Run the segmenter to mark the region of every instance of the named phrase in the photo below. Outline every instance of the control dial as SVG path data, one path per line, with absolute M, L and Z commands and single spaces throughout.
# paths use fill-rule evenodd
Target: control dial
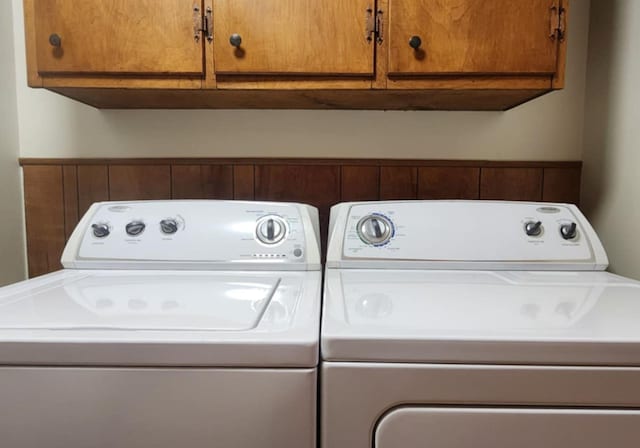
M 388 243 L 393 235 L 394 231 L 393 223 L 386 217 L 378 214 L 373 214 L 364 217 L 357 223 L 357 231 L 359 236 L 365 243 L 376 246 L 380 246 Z
M 280 216 L 267 216 L 259 219 L 256 229 L 256 236 L 260 242 L 269 245 L 274 245 L 279 243 L 285 239 L 287 232 L 287 224 Z
M 128 223 L 125 228 L 126 232 L 128 235 L 133 237 L 138 236 L 143 233 L 146 227 L 145 223 L 141 221 L 133 221 L 129 223 Z
M 179 226 L 177 221 L 174 219 L 164 219 L 160 221 L 160 229 L 162 233 L 166 235 L 170 235 L 175 234 L 178 230 Z
M 563 239 L 568 240 L 572 240 L 576 238 L 577 234 L 577 225 L 575 222 L 571 222 L 573 223 L 562 224 L 560 228 L 560 232 Z
M 96 223 L 92 225 L 92 229 L 93 235 L 97 238 L 106 238 L 110 233 L 110 228 L 108 224 L 104 223 Z
M 528 236 L 536 237 L 541 235 L 543 230 L 542 223 L 541 221 L 528 221 L 525 225 L 525 231 Z

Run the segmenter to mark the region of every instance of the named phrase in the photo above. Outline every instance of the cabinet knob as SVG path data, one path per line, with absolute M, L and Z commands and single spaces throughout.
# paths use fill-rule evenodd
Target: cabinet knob
M 57 34 L 54 33 L 49 36 L 49 43 L 54 47 L 61 47 L 61 37 Z
M 242 41 L 242 37 L 238 34 L 232 34 L 229 39 L 230 43 L 233 47 L 239 48 L 241 45 Z
M 418 36 L 412 36 L 410 39 L 409 43 L 410 47 L 414 49 L 414 50 L 418 50 L 421 46 L 422 45 L 422 41 L 420 37 Z

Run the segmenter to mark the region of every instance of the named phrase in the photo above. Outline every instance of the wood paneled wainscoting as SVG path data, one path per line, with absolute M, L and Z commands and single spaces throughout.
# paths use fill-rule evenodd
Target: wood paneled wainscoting
M 38 276 L 61 268 L 60 257 L 64 246 L 79 219 L 93 202 L 111 200 L 188 199 L 220 199 L 294 201 L 312 204 L 320 209 L 323 245 L 326 241 L 329 210 L 333 204 L 343 201 L 409 199 L 483 199 L 563 202 L 578 203 L 580 195 L 581 162 L 523 162 L 331 159 L 20 159 L 23 168 L 29 277 Z

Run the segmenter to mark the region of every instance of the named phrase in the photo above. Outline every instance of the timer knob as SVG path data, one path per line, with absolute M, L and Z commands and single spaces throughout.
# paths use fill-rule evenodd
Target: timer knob
M 128 223 L 125 228 L 126 232 L 129 236 L 134 236 L 132 237 L 138 236 L 143 233 L 146 227 L 146 225 L 141 221 L 133 221 L 129 223 Z
M 563 239 L 567 240 L 571 240 L 576 238 L 577 234 L 577 224 L 574 222 L 570 223 L 561 225 L 560 230 L 561 235 Z
M 530 221 L 525 224 L 525 231 L 528 236 L 540 236 L 543 230 L 541 221 Z
M 287 231 L 287 226 L 285 222 L 281 217 L 275 216 L 266 216 L 259 220 L 256 229 L 256 236 L 260 242 L 269 245 L 274 245 L 279 243 L 285 239 Z
M 171 235 L 176 233 L 178 230 L 178 222 L 174 219 L 163 219 L 160 223 L 160 228 L 162 233 L 167 235 Z
M 374 214 L 363 217 L 357 224 L 357 232 L 361 239 L 366 243 L 371 245 L 380 246 L 389 242 L 393 234 L 393 223 L 387 218 L 381 215 Z
M 109 224 L 102 223 L 97 223 L 92 225 L 92 227 L 93 235 L 97 238 L 104 238 L 110 235 L 110 229 L 108 225 Z

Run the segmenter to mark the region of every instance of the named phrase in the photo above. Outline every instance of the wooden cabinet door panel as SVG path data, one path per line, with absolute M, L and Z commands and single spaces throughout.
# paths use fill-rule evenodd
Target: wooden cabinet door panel
M 34 0 L 36 31 L 37 70 L 42 74 L 143 74 L 166 75 L 204 75 L 203 42 L 196 42 L 194 35 L 194 0 Z M 60 39 L 60 46 L 54 47 L 50 42 L 50 36 L 56 34 Z M 197 0 L 198 6 L 202 10 L 201 0 Z
M 557 40 L 550 37 L 551 23 L 551 6 L 559 4 L 557 0 L 390 0 L 389 36 L 390 40 L 389 74 L 551 74 L 556 71 L 557 57 Z M 422 44 L 417 51 L 408 44 L 414 35 L 420 37 Z
M 317 75 L 373 75 L 373 56 L 375 44 L 366 39 L 366 16 L 368 7 L 374 9 L 374 0 L 214 0 L 214 51 L 215 71 L 219 74 L 254 74 L 269 75 L 284 74 Z M 229 37 L 236 33 L 243 39 L 239 49 L 231 45 Z

